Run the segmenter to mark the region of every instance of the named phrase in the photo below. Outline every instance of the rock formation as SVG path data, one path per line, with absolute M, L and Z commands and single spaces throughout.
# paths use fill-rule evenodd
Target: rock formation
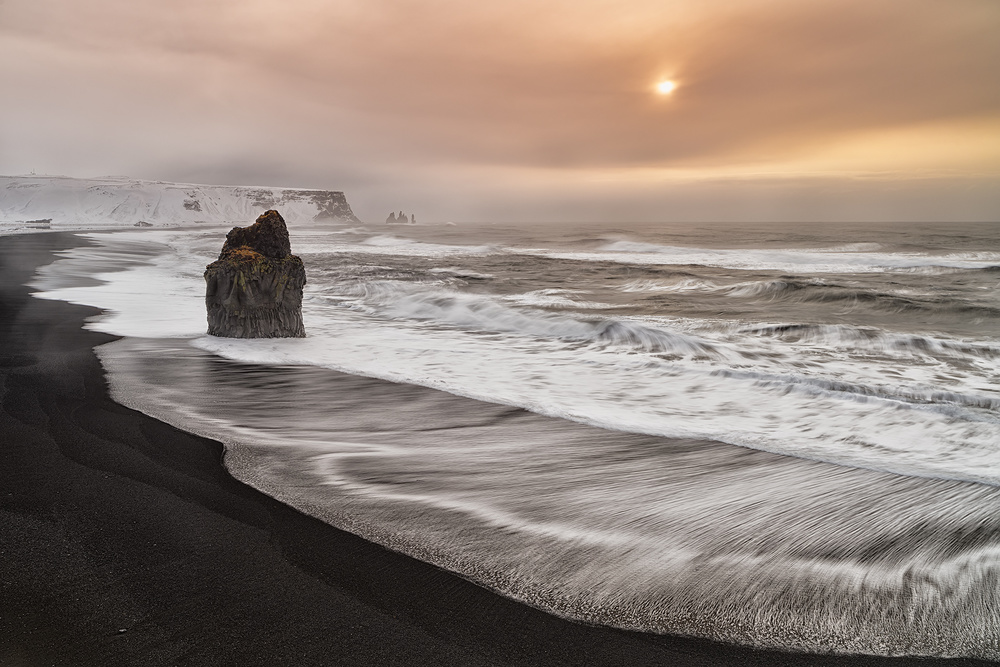
M 0 176 L 0 224 L 23 224 L 25 220 L 50 219 L 56 227 L 77 226 L 88 227 L 131 226 L 140 221 L 158 226 L 174 226 L 178 224 L 221 223 L 237 220 L 251 221 L 264 210 L 280 210 L 287 223 L 293 225 L 299 222 L 332 220 L 360 224 L 343 191 L 186 184 L 140 180 L 112 176 L 95 179 L 76 179 L 65 177 Z
M 290 241 L 284 220 L 277 211 L 269 210 L 257 218 L 253 226 L 235 227 L 228 233 L 218 260 L 207 266 L 204 276 L 207 284 L 206 301 L 209 335 L 242 338 L 305 337 L 301 308 L 303 289 L 306 282 L 304 266 L 300 258 L 291 254 Z
M 415 214 L 413 215 L 412 220 L 403 211 L 399 211 L 398 215 L 394 212 L 390 213 L 386 220 L 386 224 L 416 224 Z

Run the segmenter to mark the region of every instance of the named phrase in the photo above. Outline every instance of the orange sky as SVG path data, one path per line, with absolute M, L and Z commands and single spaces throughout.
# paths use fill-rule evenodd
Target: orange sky
M 140 0 L 0 0 L 0 173 L 44 172 L 88 176 L 116 173 L 171 180 L 343 188 L 365 218 L 381 219 L 391 207 L 418 211 L 423 219 L 653 220 L 762 219 L 1000 219 L 1000 3 L 995 0 L 809 0 L 503 1 L 173 0 L 169 3 Z M 671 96 L 656 95 L 654 85 L 665 78 L 678 83 Z

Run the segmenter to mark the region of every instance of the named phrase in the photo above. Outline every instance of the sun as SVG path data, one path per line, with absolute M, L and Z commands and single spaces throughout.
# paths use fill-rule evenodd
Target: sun
M 659 94 L 663 95 L 667 95 L 673 92 L 677 87 L 675 82 L 670 80 L 664 80 L 656 83 L 656 90 Z

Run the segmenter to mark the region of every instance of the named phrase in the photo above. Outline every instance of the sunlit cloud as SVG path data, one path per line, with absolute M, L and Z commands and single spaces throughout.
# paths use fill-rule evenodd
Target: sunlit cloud
M 542 2 L 368 1 L 181 0 L 169 5 L 132 1 L 6 0 L 0 7 L 0 80 L 8 93 L 2 114 L 0 171 L 8 173 L 38 169 L 88 175 L 111 172 L 158 178 L 355 188 L 378 210 L 377 195 L 418 183 L 429 208 L 452 214 L 446 201 L 463 200 L 465 215 L 491 215 L 494 184 L 465 180 L 461 198 L 449 189 L 459 174 L 513 174 L 510 197 L 542 198 L 530 184 L 587 183 L 610 202 L 621 202 L 647 183 L 750 179 L 844 179 L 1000 179 L 1000 85 L 1000 5 L 990 0 L 892 0 L 888 2 L 759 0 L 688 2 Z M 955 215 L 1000 216 L 991 203 Z

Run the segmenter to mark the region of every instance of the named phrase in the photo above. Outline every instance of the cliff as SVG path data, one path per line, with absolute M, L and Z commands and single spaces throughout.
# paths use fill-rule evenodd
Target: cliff
M 201 185 L 139 180 L 120 177 L 86 179 L 46 176 L 30 176 L 14 177 L 0 176 L 0 226 L 24 226 L 27 221 L 50 219 L 52 228 L 107 227 L 136 226 L 140 221 L 152 227 L 193 223 L 227 223 L 250 219 L 262 210 L 280 208 L 289 222 L 332 220 L 359 222 L 342 191 L 257 187 Z

